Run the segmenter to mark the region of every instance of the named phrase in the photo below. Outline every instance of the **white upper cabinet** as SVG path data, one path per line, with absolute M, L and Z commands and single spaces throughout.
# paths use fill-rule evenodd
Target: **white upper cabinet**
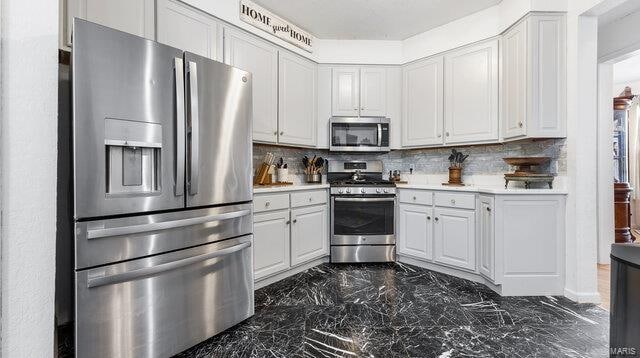
M 438 145 L 443 145 L 443 58 L 440 56 L 411 64 L 403 68 L 403 92 L 402 139 L 402 147 Z
M 532 14 L 515 25 L 503 35 L 503 48 L 502 55 L 503 69 L 502 116 L 503 136 L 506 140 L 524 137 L 566 137 L 566 131 L 566 55 L 565 18 L 563 14 Z
M 278 137 L 278 50 L 268 43 L 250 35 L 225 28 L 224 40 L 225 46 L 225 63 L 242 69 L 252 73 L 253 93 L 253 140 L 258 142 L 277 143 Z
M 299 56 L 280 50 L 279 57 L 279 98 L 278 102 L 279 126 L 278 143 L 314 147 L 317 141 L 316 132 L 317 99 L 316 90 L 317 68 L 316 64 Z
M 357 117 L 359 114 L 359 92 L 360 72 L 358 67 L 341 67 L 332 69 L 332 115 L 337 116 L 342 116 Z
M 527 36 L 525 22 L 512 28 L 503 35 L 502 42 L 502 114 L 501 112 L 503 136 L 505 138 L 513 138 L 524 136 L 526 132 L 525 126 L 526 120 L 526 93 L 527 73 L 526 46 Z
M 216 60 L 222 61 L 222 48 L 223 44 L 222 33 L 222 28 L 220 24 L 210 16 L 194 9 L 176 0 L 157 0 L 157 41 L 168 45 L 206 57 Z
M 154 30 L 155 26 L 155 0 L 62 0 L 66 2 L 66 45 L 71 46 L 73 17 L 77 17 L 138 36 L 153 39 L 155 38 Z
M 386 104 L 386 69 L 383 67 L 362 67 L 360 71 L 360 116 L 367 117 L 383 117 L 387 115 Z
M 499 116 L 498 99 L 499 95 L 498 52 L 498 40 L 491 40 L 465 47 L 447 54 L 445 58 L 445 144 L 451 144 L 497 142 L 499 135 Z

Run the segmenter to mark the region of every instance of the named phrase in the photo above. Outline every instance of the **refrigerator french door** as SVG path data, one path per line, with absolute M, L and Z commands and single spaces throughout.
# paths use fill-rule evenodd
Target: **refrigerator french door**
M 74 191 L 76 353 L 78 357 L 164 357 L 177 353 L 253 315 L 251 156 L 251 75 L 245 71 L 161 44 L 78 19 L 74 19 L 72 62 L 73 154 Z

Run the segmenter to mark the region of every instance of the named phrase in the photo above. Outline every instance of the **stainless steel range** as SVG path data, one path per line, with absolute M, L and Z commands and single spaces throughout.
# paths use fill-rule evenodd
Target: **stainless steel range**
M 328 169 L 328 178 L 331 188 L 331 262 L 341 263 L 354 262 L 390 262 L 395 261 L 395 211 L 396 189 L 393 183 L 382 179 L 383 171 L 382 161 L 330 161 Z

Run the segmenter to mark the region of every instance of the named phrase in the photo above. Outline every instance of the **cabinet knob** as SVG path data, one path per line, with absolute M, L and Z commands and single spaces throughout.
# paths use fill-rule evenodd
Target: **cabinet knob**
M 293 222 L 294 224 L 297 223 L 297 219 L 293 219 Z
M 431 220 L 431 216 L 427 216 L 427 220 Z
M 486 211 L 491 212 L 491 208 L 489 206 L 488 208 L 487 206 Z
M 285 133 L 282 131 L 281 130 L 280 135 L 283 135 Z
M 443 136 L 441 134 L 437 134 L 438 139 L 439 138 Z
M 438 219 L 440 218 L 436 217 L 433 219 L 437 222 L 440 220 Z
M 275 130 L 273 134 L 276 136 L 277 136 L 278 132 L 276 131 Z
M 290 220 L 288 220 L 284 223 L 287 225 L 289 225 L 291 223 Z
M 366 108 L 362 107 L 361 106 L 360 110 L 364 110 Z
M 312 202 L 313 200 L 313 198 L 311 197 L 309 197 L 309 202 Z
M 265 207 L 269 207 L 270 206 L 270 202 L 268 201 L 266 202 L 265 203 Z
M 524 127 L 523 126 L 523 123 L 522 122 L 518 122 L 519 129 L 520 128 Z
M 448 137 L 450 136 L 450 133 L 448 131 L 444 134 Z
M 358 108 L 354 108 L 354 111 L 358 111 Z
M 415 201 L 417 200 L 416 196 L 413 196 L 412 200 L 413 198 L 413 201 Z
M 451 204 L 454 205 L 456 204 L 456 201 L 453 199 L 451 199 Z

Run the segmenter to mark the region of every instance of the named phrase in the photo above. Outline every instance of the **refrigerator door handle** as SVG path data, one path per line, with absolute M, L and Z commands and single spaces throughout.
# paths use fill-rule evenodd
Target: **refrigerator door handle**
M 246 216 L 251 214 L 251 210 L 243 210 L 225 213 L 186 219 L 145 224 L 129 226 L 97 229 L 87 229 L 87 239 L 94 239 L 107 237 L 118 236 L 142 233 L 196 225 L 216 221 L 226 220 Z
M 251 246 L 251 242 L 247 241 L 230 247 L 206 254 L 195 256 L 149 267 L 112 275 L 99 277 L 90 277 L 87 281 L 87 287 L 91 288 L 130 281 L 138 278 L 150 276 L 189 265 L 206 260 L 224 256 L 243 250 Z
M 194 195 L 198 193 L 199 170 L 199 113 L 197 73 L 197 64 L 190 60 L 188 64 L 189 102 L 190 110 L 189 108 L 190 119 L 189 117 L 190 144 L 189 179 L 189 194 Z
M 184 195 L 185 156 L 185 113 L 184 90 L 184 63 L 182 58 L 174 58 L 175 91 L 176 109 L 176 163 L 175 186 L 175 196 L 180 196 Z

